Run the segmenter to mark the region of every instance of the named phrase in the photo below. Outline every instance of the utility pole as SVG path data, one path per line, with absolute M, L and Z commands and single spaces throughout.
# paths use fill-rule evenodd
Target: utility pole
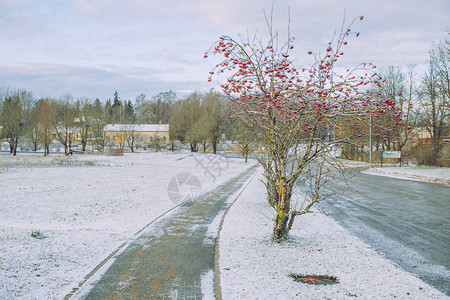
M 372 168 L 372 128 L 371 130 L 372 126 L 372 117 L 370 113 L 370 117 L 369 132 L 369 145 L 370 149 L 369 150 L 369 154 L 370 168 Z

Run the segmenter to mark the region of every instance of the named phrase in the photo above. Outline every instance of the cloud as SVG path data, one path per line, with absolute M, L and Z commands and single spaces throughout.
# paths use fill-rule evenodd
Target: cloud
M 217 56 L 202 60 L 203 53 L 223 34 L 235 36 L 240 33 L 256 33 L 261 37 L 268 36 L 263 10 L 270 16 L 273 0 L 128 0 L 78 0 L 64 1 L 0 0 L 0 40 L 2 44 L 2 55 L 0 59 L 0 82 L 34 90 L 43 95 L 52 95 L 69 92 L 79 95 L 106 98 L 119 88 L 129 99 L 142 92 L 150 95 L 167 89 L 192 90 L 212 87 L 206 83 L 208 73 L 217 61 Z M 351 36 L 341 63 L 349 66 L 362 62 L 372 62 L 380 66 L 425 62 L 432 43 L 441 40 L 449 26 L 450 2 L 446 0 L 400 0 L 396 1 L 348 0 L 275 0 L 273 19 L 274 29 L 279 30 L 281 44 L 286 39 L 288 22 L 288 6 L 290 10 L 291 33 L 296 39 L 292 57 L 299 66 L 307 66 L 311 61 L 308 51 L 324 51 L 335 31 L 340 29 L 345 14 L 347 23 L 361 15 L 365 15 L 364 21 L 356 21 L 352 29 L 362 33 L 358 38 Z
M 29 10 L 23 8 L 23 1 L 14 5 L 2 2 L 0 5 L 1 16 L 0 21 L 0 37 L 4 38 L 13 39 L 21 38 L 25 37 L 30 36 L 35 32 L 39 30 L 38 27 L 45 27 L 45 21 L 39 17 L 39 16 L 36 12 Z
M 14 10 L 18 8 L 22 8 L 26 6 L 26 5 L 29 0 L 0 0 L 0 11 L 2 11 L 2 13 L 6 15 L 7 14 L 12 10 Z
M 80 13 L 85 14 L 96 17 L 104 17 L 116 12 L 119 11 L 122 6 L 121 3 L 122 1 L 98 0 L 73 0 L 73 7 Z
M 206 79 L 203 83 L 191 78 L 167 80 L 162 79 L 159 76 L 160 71 L 156 70 L 141 69 L 133 67 L 104 66 L 100 68 L 58 64 L 29 64 L 25 65 L 11 65 L 0 68 L 0 81 L 3 85 L 15 88 L 19 87 L 32 91 L 39 91 L 34 97 L 58 97 L 69 92 L 76 98 L 84 97 L 97 98 L 104 100 L 113 97 L 114 91 L 118 91 L 122 99 L 128 99 L 133 100 L 139 94 L 143 93 L 152 96 L 162 91 L 174 90 L 176 92 L 200 90 L 208 89 L 206 86 Z

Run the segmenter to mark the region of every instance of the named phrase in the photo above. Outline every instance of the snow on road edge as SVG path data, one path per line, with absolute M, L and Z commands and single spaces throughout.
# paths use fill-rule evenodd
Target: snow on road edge
M 399 178 L 403 179 L 420 181 L 448 185 L 450 185 L 450 168 L 442 167 L 434 167 L 424 166 L 408 165 L 400 167 L 396 166 L 388 165 L 384 167 L 375 167 L 369 168 L 369 163 L 365 162 L 347 160 L 341 159 L 342 164 L 347 168 L 352 169 L 363 169 L 362 173 L 374 175 Z
M 260 182 L 261 174 L 259 174 L 230 209 L 225 218 L 219 238 L 220 255 L 219 260 L 220 279 L 223 299 L 351 299 L 355 297 L 366 299 L 450 299 L 445 295 L 381 256 L 359 239 L 351 235 L 332 219 L 317 211 L 300 217 L 295 222 L 290 234 L 290 239 L 281 243 L 274 242 L 271 235 L 273 210 L 266 202 L 264 185 Z M 310 285 L 293 281 L 289 274 L 293 273 L 337 276 L 341 282 L 335 285 Z
M 388 167 L 386 168 L 372 168 L 362 172 L 367 174 L 392 177 L 413 180 L 442 184 L 446 185 L 450 185 L 450 168 L 439 168 L 435 167 L 431 168 L 423 167 Z

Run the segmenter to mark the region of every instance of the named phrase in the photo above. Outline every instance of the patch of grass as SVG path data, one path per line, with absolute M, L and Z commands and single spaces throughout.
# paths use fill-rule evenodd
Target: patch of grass
M 84 163 L 83 161 L 84 165 L 89 166 L 95 166 L 97 163 L 94 161 L 84 161 Z
M 59 157 L 57 158 L 52 159 L 51 164 L 52 165 L 57 165 L 62 166 L 67 163 L 64 160 L 64 158 L 61 158 Z
M 108 155 L 113 156 L 123 156 L 124 150 L 119 148 L 113 148 L 109 150 L 108 151 Z
M 38 230 L 32 230 L 30 236 L 37 239 L 43 239 L 47 237 L 43 234 L 43 233 Z

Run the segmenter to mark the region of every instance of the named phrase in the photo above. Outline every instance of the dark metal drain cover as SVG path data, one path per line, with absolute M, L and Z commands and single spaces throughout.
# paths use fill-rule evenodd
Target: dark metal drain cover
M 324 285 L 335 284 L 339 282 L 338 278 L 334 277 L 335 276 L 321 275 L 307 275 L 291 274 L 291 277 L 296 281 L 309 284 L 322 285 Z

